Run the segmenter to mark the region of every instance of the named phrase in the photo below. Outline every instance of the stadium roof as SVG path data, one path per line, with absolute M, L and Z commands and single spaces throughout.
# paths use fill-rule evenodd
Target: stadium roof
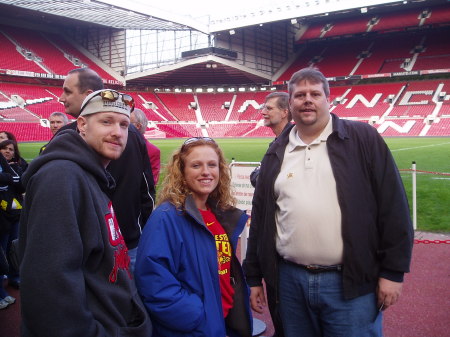
M 398 8 L 449 2 L 444 0 L 418 0 L 398 1 L 362 0 L 357 2 L 353 0 L 323 0 L 305 1 L 283 0 L 273 4 L 274 8 L 255 10 L 252 22 L 243 10 L 238 16 L 213 22 L 213 18 L 217 18 L 219 14 L 212 15 L 209 26 L 188 16 L 165 12 L 149 6 L 147 0 L 100 0 L 0 0 L 0 21 L 5 24 L 16 25 L 26 24 L 29 28 L 33 22 L 58 29 L 61 25 L 75 31 L 76 26 L 100 28 L 158 30 L 170 31 L 197 30 L 205 33 L 212 32 L 217 37 L 222 34 L 228 41 L 228 27 L 240 27 L 261 29 L 257 22 L 268 22 L 272 28 L 275 24 L 288 23 L 295 14 L 309 15 L 313 18 L 321 16 L 309 13 L 306 7 L 315 7 L 314 11 L 319 10 L 320 5 L 327 4 L 331 15 L 358 15 L 361 7 L 370 3 L 387 4 L 379 6 L 388 11 L 394 6 Z M 190 59 L 184 57 L 177 63 L 137 73 L 125 75 L 127 86 L 141 86 L 180 85 L 221 85 L 218 81 L 224 82 L 223 85 L 268 85 L 271 81 L 271 75 L 241 65 L 231 60 L 208 53 L 208 56 L 200 55 Z M 332 5 L 337 3 L 349 5 L 349 2 L 353 2 L 348 11 L 332 12 Z M 172 9 L 175 0 L 167 0 L 166 7 Z M 195 13 L 195 10 L 191 10 L 185 13 Z M 269 32 L 266 37 L 270 40 Z M 271 48 L 271 44 L 264 47 Z M 163 6 L 164 2 L 157 4 Z M 368 7 L 370 12 L 373 7 Z
M 415 2 L 426 3 L 438 2 L 433 0 L 412 0 L 408 1 L 390 0 L 316 0 L 312 1 L 280 0 L 276 2 L 259 0 L 238 3 L 239 0 L 229 0 L 232 2 L 208 2 L 200 1 L 188 2 L 184 0 L 173 0 L 156 3 L 149 5 L 149 1 L 143 0 L 53 0 L 49 1 L 35 0 L 0 0 L 0 4 L 16 7 L 41 13 L 40 20 L 62 23 L 61 18 L 66 18 L 92 24 L 120 29 L 168 30 L 168 31 L 193 29 L 205 33 L 212 33 L 242 27 L 308 16 L 316 15 L 385 4 L 407 4 Z M 202 13 L 196 11 L 200 6 L 205 7 Z M 170 9 L 160 9 L 156 6 Z M 207 16 L 201 14 L 208 12 Z
M 207 55 L 180 62 L 176 64 L 142 72 L 128 75 L 126 77 L 127 86 L 161 86 L 162 82 L 165 86 L 207 85 L 270 85 L 271 76 L 261 73 L 222 58 L 212 55 Z M 223 83 L 219 83 L 222 79 Z
M 177 15 L 173 13 L 167 13 L 161 10 L 147 6 L 143 7 L 132 1 L 119 1 L 113 0 L 109 1 L 85 0 L 53 0 L 49 1 L 35 0 L 0 0 L 0 4 L 11 6 L 11 13 L 14 13 L 14 7 L 16 7 L 41 13 L 40 17 L 41 21 L 62 23 L 61 17 L 82 21 L 92 24 L 121 29 L 169 30 L 168 31 L 193 29 L 201 31 L 204 31 L 205 27 L 200 25 L 190 18 Z

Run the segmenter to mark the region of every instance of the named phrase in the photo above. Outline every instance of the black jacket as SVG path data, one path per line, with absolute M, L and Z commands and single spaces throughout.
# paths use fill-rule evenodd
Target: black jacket
M 131 274 L 127 249 L 119 229 L 106 192 L 114 187 L 114 181 L 102 165 L 99 157 L 75 131 L 68 130 L 57 134 L 41 155 L 32 161 L 22 179 L 26 188 L 25 205 L 22 211 L 20 222 L 19 249 L 21 285 L 22 336 L 49 336 L 62 337 L 83 336 L 90 337 L 123 336 L 150 337 L 152 333 L 151 322 L 139 297 Z
M 19 221 L 20 214 L 23 203 L 23 195 L 24 189 L 21 182 L 21 178 L 28 165 L 21 157 L 18 162 L 12 163 L 8 163 L 6 159 L 0 153 L 0 232 L 6 232 L 10 230 L 11 226 Z
M 402 182 L 393 158 L 385 142 L 375 129 L 368 124 L 340 119 L 332 113 L 333 123 L 333 131 L 327 140 L 328 153 L 336 182 L 338 199 L 342 215 L 342 234 L 344 243 L 343 270 L 343 288 L 346 299 L 351 299 L 374 291 L 380 276 L 395 281 L 402 281 L 404 273 L 409 271 L 413 240 L 413 232 L 407 200 Z M 277 279 L 278 257 L 275 240 L 276 228 L 275 218 L 276 204 L 274 193 L 274 182 L 279 173 L 292 125 L 282 133 L 268 150 L 262 161 L 260 174 L 253 199 L 252 217 L 246 257 L 243 265 L 249 286 L 261 285 L 262 277 L 270 287 L 277 289 Z
M 155 193 L 155 187 L 146 145 L 146 141 L 136 128 L 130 124 L 127 144 L 125 149 L 120 158 L 111 162 L 107 168 L 116 182 L 116 188 L 109 193 L 109 197 L 111 198 L 121 230 L 126 242 L 128 249 L 136 248 L 143 228 L 147 221 L 154 207 Z M 78 125 L 74 122 L 62 127 L 59 132 L 68 129 L 76 130 Z

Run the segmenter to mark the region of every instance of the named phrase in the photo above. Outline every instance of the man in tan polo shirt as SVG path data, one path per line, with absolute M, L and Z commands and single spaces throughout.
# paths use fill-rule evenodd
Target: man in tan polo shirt
M 401 292 L 404 272 L 409 272 L 413 239 L 413 232 L 407 200 L 399 173 L 388 147 L 375 128 L 365 123 L 343 120 L 329 112 L 329 85 L 323 74 L 314 68 L 305 68 L 295 73 L 288 84 L 290 110 L 295 124 L 281 134 L 269 149 L 263 159 L 253 201 L 252 222 L 244 268 L 251 291 L 251 305 L 254 310 L 261 312 L 266 303 L 262 283 L 264 277 L 271 315 L 280 315 L 285 336 L 382 336 L 382 312 L 397 302 Z

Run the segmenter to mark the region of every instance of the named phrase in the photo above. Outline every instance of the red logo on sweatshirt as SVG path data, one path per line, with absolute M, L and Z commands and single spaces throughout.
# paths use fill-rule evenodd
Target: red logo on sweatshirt
M 131 280 L 132 277 L 130 271 L 130 258 L 128 254 L 128 250 L 120 230 L 111 201 L 108 205 L 110 213 L 105 215 L 105 220 L 109 233 L 109 240 L 111 244 L 115 249 L 114 254 L 114 265 L 109 277 L 109 281 L 112 283 L 116 282 L 119 269 L 123 269 L 126 270 Z

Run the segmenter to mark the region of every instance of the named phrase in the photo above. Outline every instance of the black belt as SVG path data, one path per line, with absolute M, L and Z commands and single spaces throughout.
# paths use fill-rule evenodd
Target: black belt
M 343 265 L 342 264 L 334 265 L 328 265 L 330 266 L 313 264 L 308 265 L 298 264 L 294 262 L 288 260 L 282 259 L 285 263 L 293 265 L 304 269 L 310 272 L 315 273 L 327 272 L 336 271 L 342 271 L 343 267 Z

